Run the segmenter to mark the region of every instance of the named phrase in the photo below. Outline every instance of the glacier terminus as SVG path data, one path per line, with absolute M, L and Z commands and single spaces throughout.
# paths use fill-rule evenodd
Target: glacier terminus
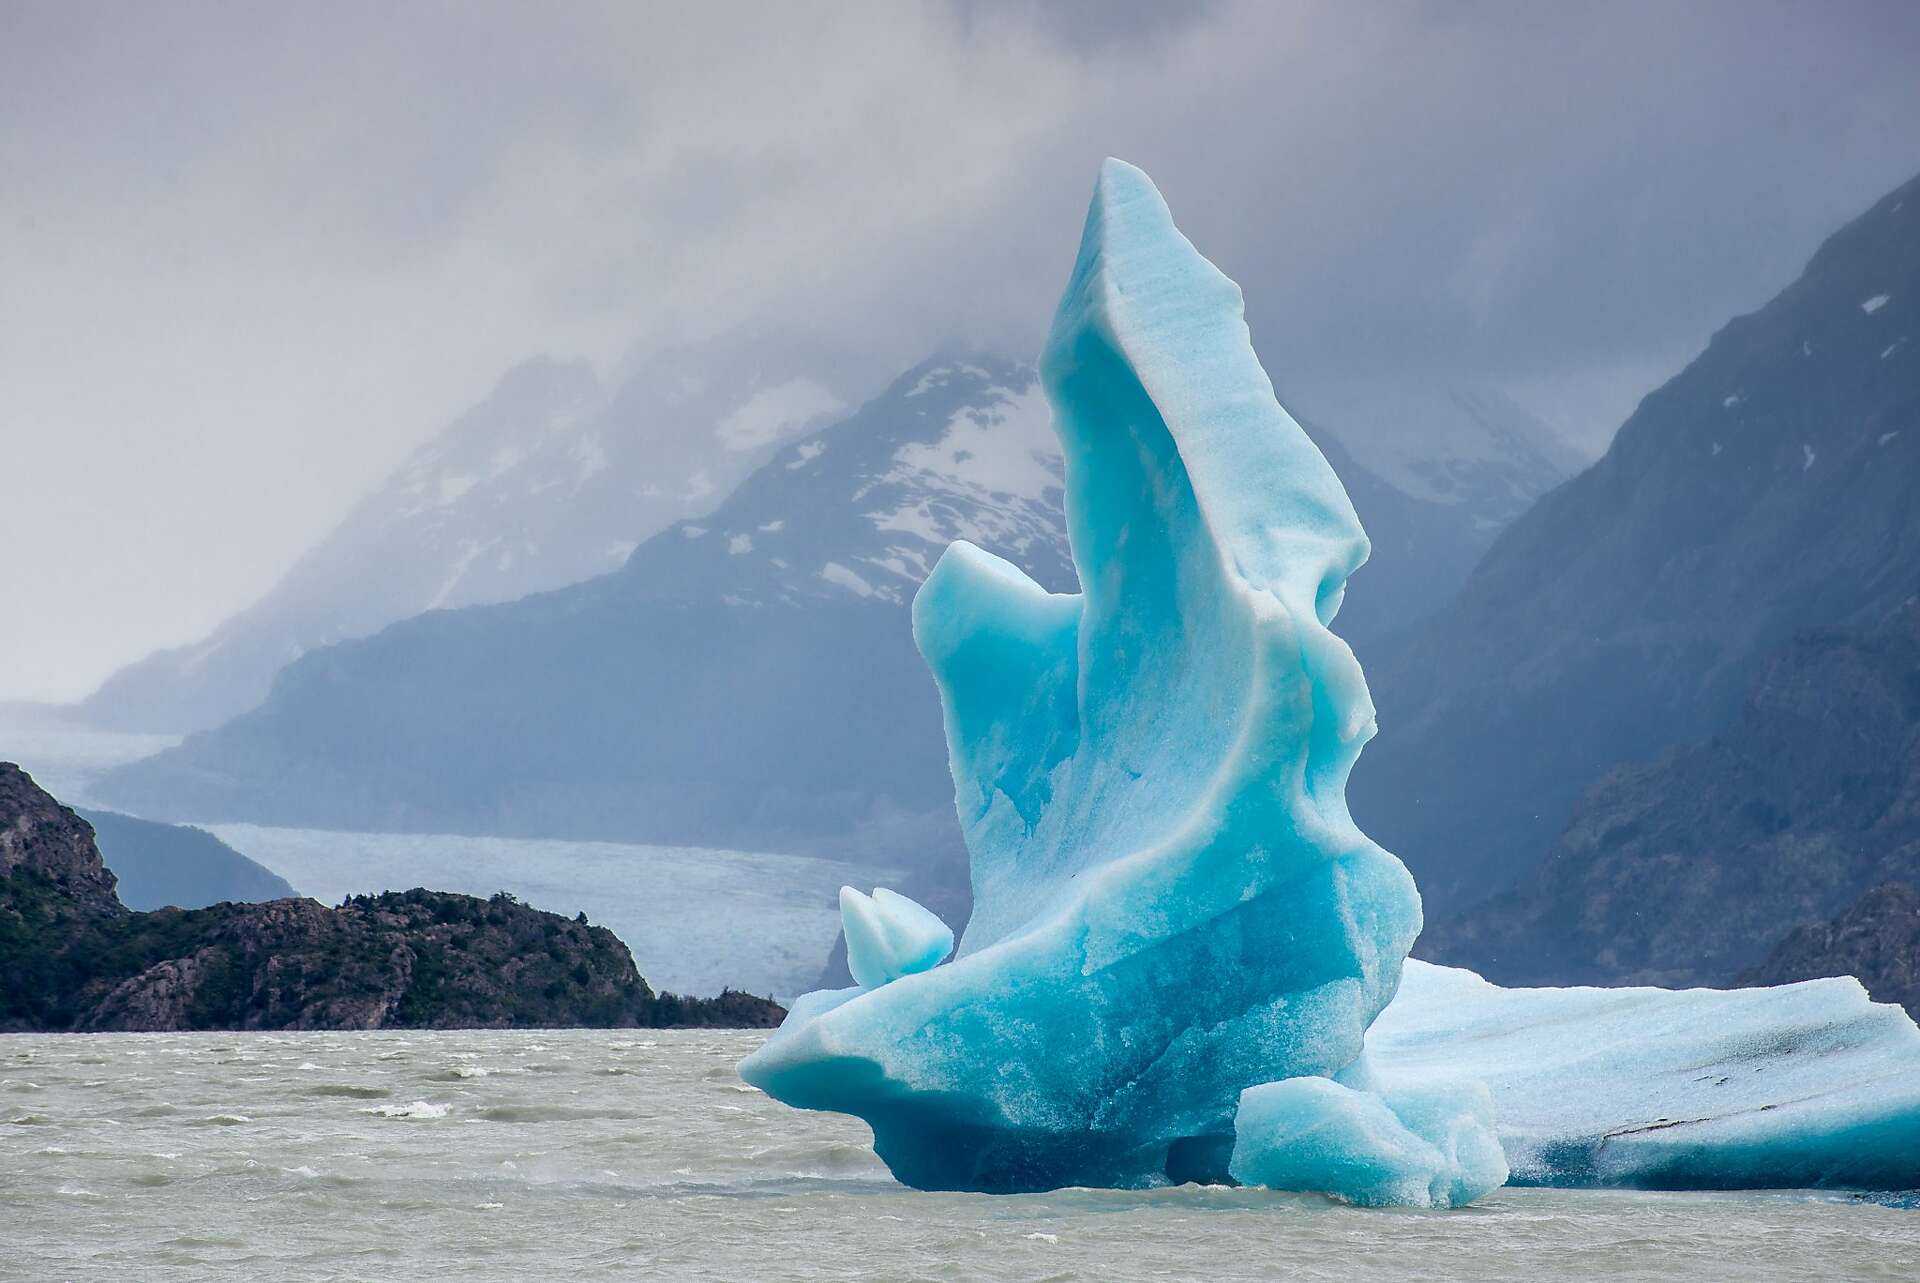
M 1227 1182 L 1315 1192 L 1366 1205 L 1463 1206 L 1506 1182 L 1687 1187 L 1920 1187 L 1920 1029 L 1846 979 L 1751 991 L 1503 990 L 1469 973 L 1408 960 L 1422 924 L 1420 897 L 1404 865 L 1360 832 L 1345 803 L 1346 780 L 1376 724 L 1361 665 L 1331 626 L 1369 544 L 1346 493 L 1321 454 L 1280 404 L 1250 344 L 1239 289 L 1189 244 L 1146 174 L 1114 159 L 1102 166 L 1075 264 L 1040 364 L 1064 456 L 1067 524 L 1081 593 L 1049 594 L 1015 566 L 962 541 L 950 546 L 914 599 L 913 635 L 939 689 L 976 906 L 957 947 L 940 919 L 893 891 L 842 893 L 852 988 L 806 994 L 740 1074 L 788 1105 L 861 1116 L 894 1176 L 913 1187 L 993 1192 Z

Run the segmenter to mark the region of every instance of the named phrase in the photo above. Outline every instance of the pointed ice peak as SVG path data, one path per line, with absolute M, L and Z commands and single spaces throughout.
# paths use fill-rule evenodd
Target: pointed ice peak
M 877 988 L 901 977 L 933 968 L 953 950 L 953 932 L 939 917 L 915 901 L 885 888 L 876 888 L 871 897 L 849 886 L 842 886 L 840 898 L 849 969 L 856 982 L 864 988 Z
M 1200 520 L 1186 535 L 1213 545 L 1213 558 L 1244 585 L 1311 608 L 1328 583 L 1344 580 L 1366 557 L 1367 542 L 1344 489 L 1314 444 L 1274 398 L 1273 386 L 1251 347 L 1240 288 L 1200 253 L 1176 225 L 1167 203 L 1145 172 L 1110 158 L 1100 170 L 1073 273 L 1054 318 L 1040 364 L 1067 463 L 1068 512 L 1082 515 L 1070 533 L 1080 580 L 1095 607 L 1107 597 L 1112 548 L 1098 514 L 1109 513 L 1136 533 L 1140 525 L 1112 501 L 1114 461 L 1129 448 L 1124 439 L 1145 431 L 1174 456 L 1162 461 Z M 1157 519 L 1152 525 L 1169 534 L 1174 527 Z

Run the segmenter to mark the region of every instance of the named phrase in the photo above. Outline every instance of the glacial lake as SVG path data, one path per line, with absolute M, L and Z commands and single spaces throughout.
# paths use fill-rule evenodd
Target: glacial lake
M 923 1194 L 891 1182 L 857 1120 L 789 1111 L 739 1081 L 733 1065 L 762 1035 L 744 1032 L 514 1032 L 0 1036 L 0 1280 L 812 1280 L 1334 1280 L 1910 1280 L 1920 1276 L 1920 1213 L 1842 1197 L 1795 1192 L 1720 1194 L 1503 1190 L 1462 1212 L 1363 1211 L 1311 1196 L 1192 1186 L 1144 1192 L 1072 1190 L 1018 1197 Z

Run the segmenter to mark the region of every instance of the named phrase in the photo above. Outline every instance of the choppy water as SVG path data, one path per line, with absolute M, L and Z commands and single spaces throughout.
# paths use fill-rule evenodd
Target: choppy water
M 867 1149 L 865 1128 L 849 1119 L 789 1112 L 738 1081 L 732 1065 L 759 1037 L 750 1033 L 467 1032 L 438 1034 L 0 1036 L 0 1279 L 233 1280 L 303 1279 L 1050 1280 L 1692 1279 L 1913 1279 L 1920 1276 L 1920 1213 L 1803 1194 L 1723 1195 L 1501 1191 L 1476 1208 L 1454 1213 L 1364 1212 L 1312 1197 L 1191 1186 L 1152 1192 L 1073 1191 L 1009 1198 L 923 1194 L 897 1187 Z

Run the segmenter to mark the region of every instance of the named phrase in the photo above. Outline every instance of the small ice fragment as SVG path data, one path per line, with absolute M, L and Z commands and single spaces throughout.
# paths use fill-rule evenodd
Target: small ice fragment
M 1326 1078 L 1300 1077 L 1248 1087 L 1240 1096 L 1230 1170 L 1236 1181 L 1277 1189 L 1323 1193 L 1362 1206 L 1461 1207 L 1505 1183 L 1509 1167 L 1493 1126 L 1493 1103 L 1486 1086 L 1477 1083 L 1409 1088 L 1379 1093 L 1351 1088 Z
M 1861 307 L 1864 313 L 1872 314 L 1884 307 L 1890 300 L 1890 295 L 1883 293 L 1874 296 L 1862 302 Z
M 839 895 L 850 970 L 857 983 L 866 988 L 877 988 L 903 976 L 931 969 L 949 954 L 954 944 L 953 932 L 939 917 L 911 899 L 885 888 L 877 888 L 871 897 L 845 885 Z

